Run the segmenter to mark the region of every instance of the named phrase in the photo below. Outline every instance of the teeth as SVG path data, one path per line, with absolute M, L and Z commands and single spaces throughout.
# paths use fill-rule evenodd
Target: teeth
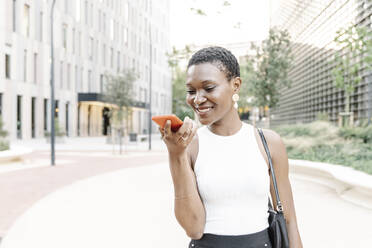
M 201 110 L 203 109 L 199 109 L 199 112 L 203 113 L 207 112 L 212 108 L 209 108 L 205 109 Z

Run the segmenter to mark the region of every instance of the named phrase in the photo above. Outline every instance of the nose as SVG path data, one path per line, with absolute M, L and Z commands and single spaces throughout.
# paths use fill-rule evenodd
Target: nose
M 206 99 L 202 94 L 198 93 L 196 93 L 196 95 L 194 99 L 194 103 L 197 105 L 201 105 Z

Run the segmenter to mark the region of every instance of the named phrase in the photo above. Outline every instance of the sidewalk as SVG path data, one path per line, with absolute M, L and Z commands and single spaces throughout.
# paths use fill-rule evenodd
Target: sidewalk
M 32 147 L 35 151 L 31 154 L 26 156 L 24 160 L 12 163 L 4 164 L 0 164 L 0 239 L 4 236 L 17 217 L 18 217 L 31 206 L 47 195 L 65 186 L 83 179 L 122 169 L 147 165 L 153 163 L 166 162 L 168 158 L 160 140 L 154 142 L 153 151 L 143 150 L 136 150 L 133 144 L 131 148 L 124 151 L 122 155 L 112 153 L 110 145 L 100 144 L 103 138 L 81 139 L 78 138 L 67 141 L 64 146 L 57 144 L 56 149 L 56 166 L 50 166 L 50 153 L 48 144 L 43 140 L 34 140 L 22 143 L 26 147 Z
M 0 246 L 2 248 L 22 248 L 26 247 L 35 248 L 77 248 L 84 247 L 95 248 L 108 247 L 112 248 L 121 247 L 145 248 L 152 247 L 176 248 L 187 247 L 189 239 L 177 222 L 174 215 L 173 188 L 169 169 L 166 162 L 146 166 L 134 167 L 82 180 L 68 186 L 64 187 L 40 200 L 17 219 Z M 305 247 L 328 248 L 332 247 L 345 248 L 360 248 L 369 247 L 372 241 L 372 237 L 369 225 L 372 221 L 372 211 L 354 205 L 340 199 L 335 191 L 327 187 L 303 180 L 291 174 L 291 181 L 295 203 L 300 233 Z
M 50 166 L 50 158 L 49 145 L 37 141 L 24 142 L 25 146 L 37 148 L 35 152 L 26 157 L 25 163 L 18 164 L 19 168 L 13 169 L 14 165 L 0 165 L 0 235 L 3 239 L 0 248 L 18 248 L 29 247 L 34 248 L 97 247 L 161 247 L 170 248 L 187 247 L 189 239 L 174 217 L 173 187 L 169 170 L 167 154 L 159 138 L 152 151 L 130 148 L 123 155 L 113 154 L 108 145 L 102 144 L 103 138 L 77 138 L 69 140 L 65 145 L 56 144 L 56 166 Z M 300 233 L 305 247 L 327 248 L 331 247 L 360 248 L 368 247 L 372 242 L 372 234 L 368 224 L 372 222 L 372 210 L 352 204 L 343 200 L 332 187 L 317 182 L 300 174 L 292 173 L 290 175 Z
M 60 150 L 69 151 L 83 150 L 88 151 L 113 151 L 119 152 L 119 144 L 114 144 L 116 145 L 106 143 L 106 137 L 65 137 L 65 143 L 55 143 L 55 147 L 56 151 Z M 11 146 L 21 146 L 33 149 L 35 151 L 49 151 L 51 148 L 51 144 L 46 142 L 46 138 L 39 138 L 41 139 L 20 140 L 16 140 L 11 142 Z M 122 147 L 123 151 L 148 151 L 149 144 L 148 140 L 143 142 L 140 141 L 136 142 L 131 142 L 127 140 L 126 142 L 123 142 Z M 154 134 L 151 136 L 152 144 L 152 150 L 166 151 L 166 147 L 163 142 L 160 138 L 160 134 Z M 145 137 L 148 139 L 148 136 Z

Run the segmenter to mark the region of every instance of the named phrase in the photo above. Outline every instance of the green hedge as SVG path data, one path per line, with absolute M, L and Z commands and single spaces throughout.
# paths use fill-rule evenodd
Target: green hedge
M 280 134 L 286 146 L 289 159 L 297 159 L 336 164 L 352 167 L 352 168 L 372 174 L 372 126 L 366 127 L 351 127 L 339 128 L 328 122 L 324 121 L 317 121 L 307 124 L 301 124 L 281 126 L 273 129 Z

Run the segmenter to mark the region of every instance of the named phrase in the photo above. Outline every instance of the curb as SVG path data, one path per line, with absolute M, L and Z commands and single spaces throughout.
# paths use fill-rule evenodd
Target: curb
M 11 147 L 9 150 L 3 151 L 0 152 L 0 164 L 1 164 L 17 160 L 21 160 L 23 156 L 27 155 L 31 153 L 32 153 L 32 149 L 26 147 L 18 146 L 11 146 Z
M 366 173 L 356 170 L 352 168 L 339 165 L 301 160 L 294 160 L 290 159 L 289 161 L 290 169 L 289 167 L 290 172 L 303 179 L 308 180 L 328 186 L 336 190 L 340 197 L 347 201 L 372 210 L 372 176 Z

